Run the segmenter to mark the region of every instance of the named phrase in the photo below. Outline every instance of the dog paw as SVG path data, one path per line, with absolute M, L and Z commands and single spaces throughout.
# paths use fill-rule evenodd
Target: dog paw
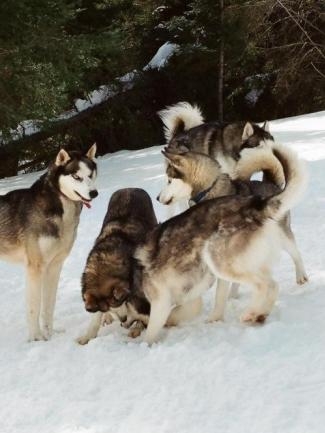
M 297 276 L 297 279 L 296 280 L 298 285 L 302 285 L 306 283 L 307 281 L 308 283 L 308 276 L 305 274 L 301 274 L 303 275 Z
M 87 336 L 82 336 L 80 337 L 75 340 L 78 344 L 82 345 L 86 345 L 89 342 L 91 338 Z
M 263 324 L 265 321 L 268 315 L 269 314 L 263 313 L 259 313 L 252 311 L 248 311 L 241 316 L 241 322 L 246 323 L 258 323 Z
M 213 323 L 219 321 L 223 321 L 224 319 L 223 315 L 217 315 L 219 316 L 214 315 L 214 316 L 212 315 L 208 317 L 205 321 L 206 324 Z
M 41 330 L 30 335 L 28 339 L 29 342 L 40 341 L 46 341 L 49 339 L 46 336 L 41 333 Z
M 142 331 L 142 330 L 138 328 L 135 328 L 131 329 L 128 333 L 128 337 L 132 338 L 136 338 L 140 336 Z

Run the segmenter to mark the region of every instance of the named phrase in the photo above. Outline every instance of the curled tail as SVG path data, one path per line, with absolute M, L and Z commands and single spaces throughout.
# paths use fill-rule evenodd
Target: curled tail
M 240 158 L 231 177 L 234 179 L 238 179 L 244 181 L 250 180 L 251 176 L 255 173 L 262 171 L 267 180 L 282 188 L 285 183 L 285 178 L 284 169 L 280 161 L 273 152 L 271 145 L 269 146 L 264 146 L 251 149 L 244 149 L 240 154 Z
M 196 105 L 192 105 L 187 102 L 180 102 L 176 104 L 171 106 L 170 106 L 165 109 L 157 112 L 165 126 L 164 131 L 165 137 L 168 143 L 170 140 L 176 133 L 193 128 L 203 123 L 204 121 L 200 108 Z
M 298 156 L 294 151 L 287 147 L 279 144 L 273 143 L 272 146 L 272 151 L 274 155 L 280 162 L 283 168 L 285 180 L 285 187 L 280 193 L 268 199 L 266 209 L 270 217 L 277 219 L 281 218 L 293 207 L 297 204 L 306 190 L 308 178 L 306 165 Z

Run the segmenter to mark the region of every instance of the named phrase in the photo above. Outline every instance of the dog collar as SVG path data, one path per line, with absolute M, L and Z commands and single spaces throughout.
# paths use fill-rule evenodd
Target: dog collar
M 200 192 L 195 196 L 189 200 L 189 204 L 190 206 L 196 204 L 197 204 L 201 201 L 202 201 L 215 185 L 218 179 L 218 177 L 212 184 L 211 186 L 204 190 Z

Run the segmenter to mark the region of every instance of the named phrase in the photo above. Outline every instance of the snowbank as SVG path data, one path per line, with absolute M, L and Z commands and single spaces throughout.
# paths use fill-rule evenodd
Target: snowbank
M 24 304 L 24 278 L 20 268 L 1 262 L 0 322 L 1 326 L 0 345 L 1 391 L 0 423 L 2 433 L 254 433 L 322 433 L 325 423 L 325 298 L 324 294 L 325 276 L 324 220 L 325 180 L 325 112 L 270 123 L 272 133 L 283 142 L 293 147 L 310 162 L 310 186 L 304 202 L 293 211 L 293 226 L 311 281 L 304 287 L 296 287 L 292 262 L 285 254 L 275 270 L 275 277 L 280 283 L 280 296 L 274 311 L 264 326 L 249 327 L 239 323 L 238 317 L 248 301 L 248 292 L 243 290 L 240 298 L 229 303 L 224 323 L 205 324 L 204 319 L 212 301 L 212 293 L 207 293 L 205 300 L 205 313 L 194 322 L 166 330 L 161 341 L 150 349 L 139 339 L 133 341 L 127 338 L 126 331 L 116 323 L 101 330 L 100 337 L 83 347 L 76 344 L 74 339 L 86 329 L 90 316 L 85 312 L 80 295 L 80 277 L 88 253 L 99 230 L 112 192 L 120 187 L 137 186 L 145 188 L 154 200 L 164 181 L 162 156 L 158 147 L 133 152 L 123 151 L 99 159 L 99 196 L 90 210 L 83 209 L 76 243 L 64 267 L 60 283 L 55 319 L 56 326 L 65 328 L 65 333 L 57 333 L 50 342 L 27 343 Z M 28 174 L 0 181 L 0 192 L 30 185 L 39 174 Z M 166 209 L 155 201 L 156 212 L 160 219 L 165 219 Z

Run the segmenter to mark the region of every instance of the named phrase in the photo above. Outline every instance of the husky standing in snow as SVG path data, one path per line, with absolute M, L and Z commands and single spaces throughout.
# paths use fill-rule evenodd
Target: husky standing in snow
M 185 212 L 163 223 L 151 232 L 144 246 L 137 249 L 135 256 L 143 267 L 143 289 L 151 305 L 150 316 L 145 339 L 150 344 L 156 341 L 160 331 L 164 325 L 173 306 L 183 305 L 196 299 L 214 283 L 216 279 L 221 280 L 217 291 L 215 304 L 211 317 L 215 320 L 222 317 L 228 293 L 228 282 L 232 281 L 249 285 L 254 289 L 251 303 L 241 319 L 245 322 L 263 322 L 270 313 L 277 297 L 278 285 L 272 278 L 271 267 L 281 247 L 283 239 L 283 231 L 278 223 L 297 202 L 305 188 L 306 182 L 305 166 L 291 150 L 271 142 L 269 151 L 273 153 L 283 167 L 285 178 L 285 187 L 270 197 L 236 194 L 202 201 Z M 218 190 L 218 182 L 225 180 L 221 177 L 216 180 L 214 187 Z
M 219 122 L 205 122 L 199 107 L 185 102 L 181 102 L 162 110 L 158 113 L 164 125 L 164 132 L 167 146 L 172 149 L 189 150 L 205 154 L 217 160 L 225 172 L 230 173 L 234 169 L 239 158 L 240 151 L 244 148 L 256 147 L 266 140 L 269 141 L 274 141 L 273 136 L 270 134 L 267 121 L 262 128 L 253 123 L 243 121 L 231 123 Z
M 168 162 L 168 174 L 169 182 L 159 195 L 160 203 L 175 202 L 186 195 L 187 200 L 196 204 L 203 201 L 213 198 L 237 194 L 246 196 L 255 195 L 265 198 L 278 194 L 281 190 L 278 185 L 282 185 L 284 181 L 283 167 L 273 153 L 266 147 L 260 147 L 255 149 L 245 149 L 242 153 L 236 168 L 235 179 L 231 179 L 229 175 L 222 172 L 221 168 L 217 161 L 206 155 L 190 151 L 181 153 L 167 149 L 163 152 Z M 308 280 L 302 258 L 296 244 L 295 238 L 290 225 L 290 211 L 278 222 L 281 233 L 281 246 L 291 257 L 295 266 L 297 284 L 303 284 Z M 262 171 L 268 174 L 269 181 L 250 181 L 251 175 L 258 171 Z M 232 287 L 232 296 L 237 296 L 238 284 L 234 283 Z M 175 179 L 179 181 L 178 188 L 174 188 Z
M 0 255 L 1 259 L 22 263 L 26 267 L 27 313 L 29 336 L 29 341 L 49 339 L 53 331 L 53 318 L 58 282 L 62 266 L 72 247 L 75 239 L 81 211 L 83 204 L 90 208 L 90 201 L 98 195 L 94 182 L 97 174 L 95 161 L 96 145 L 94 144 L 85 155 L 78 152 L 68 152 L 61 148 L 55 160 L 44 174 L 29 188 L 14 190 L 0 197 Z M 41 308 L 42 324 L 42 330 L 40 326 L 40 314 Z
M 262 129 L 255 124 L 239 122 L 222 126 L 218 123 L 204 123 L 200 109 L 187 103 L 180 103 L 161 111 L 161 117 L 165 125 L 165 133 L 168 143 L 167 152 L 178 151 L 185 155 L 166 157 L 166 172 L 169 184 L 158 195 L 157 200 L 166 205 L 185 200 L 191 200 L 192 204 L 199 202 L 206 194 L 216 178 L 223 172 L 224 183 L 219 183 L 219 192 L 213 197 L 234 193 L 236 180 L 231 189 L 229 185 L 230 179 L 228 174 L 234 179 L 248 180 L 254 172 L 263 171 L 263 179 L 268 185 L 264 192 L 261 183 L 251 183 L 251 186 L 256 186 L 258 190 L 254 193 L 263 194 L 267 190 L 272 193 L 270 182 L 281 188 L 284 182 L 282 165 L 275 161 L 275 157 L 270 155 L 265 147 L 272 146 L 274 140 L 265 125 Z M 297 284 L 304 284 L 308 279 L 291 227 L 289 214 L 281 223 L 283 228 L 283 247 L 291 257 L 295 265 Z M 236 297 L 239 284 L 233 284 L 232 293 Z M 251 153 L 246 153 L 246 159 L 242 157 L 242 152 L 252 147 Z M 194 156 L 193 152 L 209 155 L 211 158 L 206 158 L 202 155 Z M 247 195 L 251 192 L 249 188 L 241 191 Z M 187 150 L 193 151 L 186 155 Z M 209 197 L 213 196 L 211 190 Z M 217 163 L 211 159 L 216 159 Z

